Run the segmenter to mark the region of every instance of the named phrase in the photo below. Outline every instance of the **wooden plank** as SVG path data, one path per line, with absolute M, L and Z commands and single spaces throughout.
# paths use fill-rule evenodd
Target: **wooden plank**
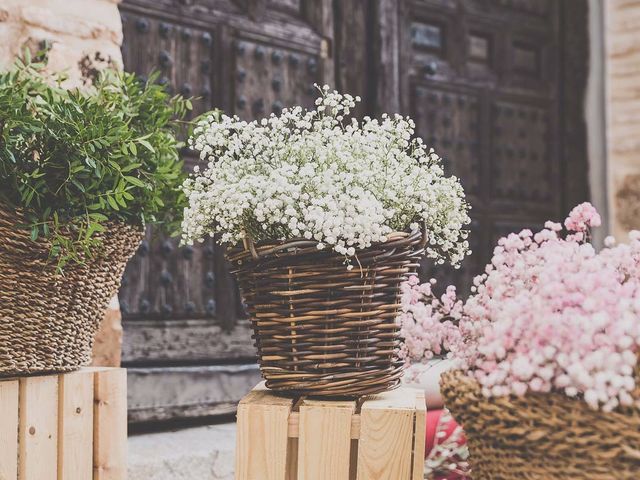
M 57 474 L 58 415 L 58 376 L 40 376 L 21 378 L 19 392 L 20 397 L 19 444 L 19 480 L 56 480 Z
M 400 389 L 373 396 L 364 402 L 361 409 L 361 430 L 358 451 L 357 480 L 400 480 L 410 478 L 412 467 L 412 451 L 415 405 L 415 396 L 408 395 L 406 389 Z
M 0 480 L 16 480 L 18 472 L 18 427 L 19 395 L 19 382 L 15 380 L 0 382 Z
M 298 454 L 298 480 L 349 480 L 349 473 L 352 417 L 355 412 L 356 405 L 355 401 L 338 401 L 312 400 L 304 399 L 300 407 L 299 443 Z
M 236 480 L 286 480 L 286 476 L 288 441 L 288 419 L 293 403 L 291 399 L 276 396 L 264 390 L 253 390 L 240 403 L 238 407 L 238 425 L 236 449 Z
M 289 417 L 288 426 L 288 436 L 291 438 L 299 438 L 300 420 L 300 412 L 292 412 Z M 360 435 L 360 414 L 353 414 L 351 418 L 351 439 L 358 439 Z
M 299 442 L 297 437 L 288 437 L 287 455 L 286 480 L 298 480 L 298 450 Z
M 91 478 L 93 470 L 93 422 L 94 376 L 92 371 L 84 370 L 59 376 L 59 399 L 58 422 L 59 441 L 58 452 L 58 480 L 82 480 Z
M 414 424 L 413 473 L 412 480 L 424 480 L 425 451 L 426 445 L 426 403 L 424 391 L 416 389 L 415 394 L 416 407 Z
M 93 480 L 124 480 L 126 476 L 127 444 L 127 378 L 125 369 L 95 369 L 94 380 L 94 419 Z

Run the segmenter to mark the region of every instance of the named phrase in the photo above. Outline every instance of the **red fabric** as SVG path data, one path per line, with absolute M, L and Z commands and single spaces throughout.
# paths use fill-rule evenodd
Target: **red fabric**
M 426 437 L 426 445 L 425 458 L 426 458 L 434 446 L 436 439 L 436 434 L 440 418 L 444 410 L 438 409 L 440 410 L 428 410 L 427 414 Z M 449 421 L 444 428 L 446 435 L 442 440 L 448 438 L 454 431 L 458 425 L 454 420 Z M 465 477 L 454 473 L 449 475 L 436 478 L 435 480 L 463 480 L 468 477 Z M 467 441 L 463 438 L 459 443 L 460 446 Z

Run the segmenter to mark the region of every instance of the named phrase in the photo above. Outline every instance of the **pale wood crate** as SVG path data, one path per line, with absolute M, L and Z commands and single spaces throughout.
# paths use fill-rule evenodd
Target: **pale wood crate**
M 0 480 L 124 480 L 126 476 L 127 417 L 126 404 L 126 370 L 117 368 L 85 368 L 73 373 L 0 379 Z
M 238 407 L 238 423 L 235 479 L 240 480 L 423 480 L 426 420 L 425 400 L 423 391 L 403 388 L 357 400 L 336 401 L 304 398 L 288 398 L 272 394 L 261 383 L 241 401 Z

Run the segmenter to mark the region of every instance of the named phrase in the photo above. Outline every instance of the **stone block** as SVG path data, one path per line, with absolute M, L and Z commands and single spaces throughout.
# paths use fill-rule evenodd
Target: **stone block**
M 155 433 L 133 436 L 129 438 L 128 480 L 234 480 L 234 458 L 236 435 L 236 423 L 222 424 L 181 430 L 173 432 Z

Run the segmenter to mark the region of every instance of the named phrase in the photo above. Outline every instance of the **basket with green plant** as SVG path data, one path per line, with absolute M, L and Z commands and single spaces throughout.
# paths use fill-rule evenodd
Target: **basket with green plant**
M 176 187 L 184 181 L 176 134 L 181 120 L 191 107 L 190 101 L 178 96 L 171 98 L 163 88 L 152 81 L 141 83 L 133 74 L 104 70 L 88 88 L 67 90 L 61 87 L 62 77 L 42 73 L 42 65 L 28 60 L 16 63 L 11 70 L 0 74 L 0 289 L 0 376 L 43 371 L 69 371 L 89 361 L 94 336 L 108 301 L 116 293 L 124 267 L 142 239 L 145 224 L 153 223 L 172 224 L 183 200 L 182 194 Z

